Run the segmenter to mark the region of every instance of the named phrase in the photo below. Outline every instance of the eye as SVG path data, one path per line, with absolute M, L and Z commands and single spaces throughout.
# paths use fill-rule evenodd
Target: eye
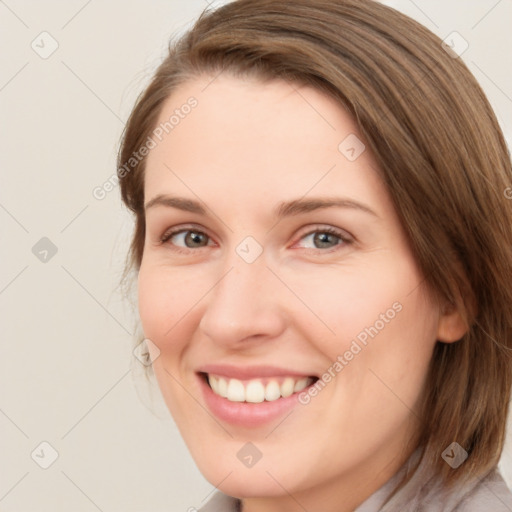
M 328 228 L 317 229 L 308 233 L 300 238 L 301 241 L 306 241 L 302 245 L 306 245 L 305 249 L 332 249 L 339 245 L 348 245 L 352 243 L 352 240 L 346 235 L 344 233 L 333 228 L 328 227 Z
M 186 252 L 190 250 L 214 245 L 210 237 L 202 231 L 193 227 L 182 227 L 167 231 L 160 239 L 162 244 L 169 244 L 173 246 L 173 249 L 179 252 Z M 353 240 L 343 232 L 331 227 L 319 227 L 302 236 L 299 240 L 298 244 L 307 249 L 321 249 L 329 253 L 329 249 L 334 250 L 340 245 L 344 246 L 352 244 Z
M 209 244 L 210 237 L 200 230 L 191 228 L 179 228 L 181 229 L 172 230 L 165 233 L 161 238 L 161 243 L 169 243 L 177 248 L 177 250 L 184 249 L 195 249 L 207 246 L 213 244 Z

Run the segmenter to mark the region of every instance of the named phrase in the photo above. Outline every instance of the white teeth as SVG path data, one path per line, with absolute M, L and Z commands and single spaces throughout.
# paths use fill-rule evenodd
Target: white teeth
M 243 384 L 240 380 L 234 379 L 230 379 L 227 389 L 227 398 L 231 401 L 241 402 L 245 401 L 245 389 Z
M 220 395 L 219 388 L 219 380 L 216 378 L 212 376 L 210 376 L 209 379 L 209 383 L 211 387 L 216 394 Z
M 218 379 L 214 377 L 210 377 L 213 379 L 217 381 L 218 383 L 218 393 L 221 397 L 226 398 L 227 396 L 227 391 L 228 387 L 227 382 L 225 379 Z
M 264 401 L 265 397 L 265 390 L 263 385 L 260 381 L 252 380 L 248 384 L 245 390 L 245 401 L 253 403 L 260 403 Z
M 260 403 L 264 401 L 274 401 L 282 397 L 285 398 L 290 396 L 295 392 L 301 391 L 312 383 L 314 379 L 307 377 L 296 379 L 291 377 L 287 377 L 282 381 L 281 385 L 274 379 L 269 381 L 265 386 L 260 379 L 252 379 L 245 384 L 241 381 L 237 379 L 227 379 L 211 375 L 208 375 L 208 381 L 214 393 L 233 402 L 239 402 Z
M 301 391 L 307 387 L 310 383 L 310 379 L 306 377 L 301 379 L 296 382 L 294 388 L 294 392 L 298 392 Z
M 294 387 L 295 383 L 294 379 L 293 379 L 289 377 L 287 378 L 286 378 L 281 386 L 281 394 L 283 397 L 287 397 L 293 394 Z
M 276 400 L 281 397 L 280 388 L 278 383 L 274 380 L 273 380 L 269 382 L 265 388 L 265 399 L 268 401 L 272 401 Z

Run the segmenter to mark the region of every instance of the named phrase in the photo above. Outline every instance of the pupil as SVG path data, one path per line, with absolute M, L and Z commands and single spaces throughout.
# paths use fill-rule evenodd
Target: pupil
M 186 237 L 187 245 L 189 245 L 188 242 L 191 242 L 192 246 L 193 244 L 197 244 L 201 245 L 201 243 L 203 235 L 199 233 L 194 232 L 190 232 Z
M 318 246 L 323 247 L 326 245 L 328 245 L 334 241 L 328 239 L 334 236 L 333 235 L 329 233 L 321 233 L 316 235 L 315 235 L 314 239 L 315 243 L 315 245 L 320 245 Z

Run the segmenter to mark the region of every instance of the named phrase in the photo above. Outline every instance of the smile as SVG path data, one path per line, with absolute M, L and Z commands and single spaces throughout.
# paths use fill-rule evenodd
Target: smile
M 299 370 L 282 368 L 266 365 L 257 365 L 246 367 L 222 364 L 209 364 L 196 369 L 196 374 L 203 401 L 206 406 L 216 418 L 232 425 L 248 428 L 256 428 L 266 425 L 270 422 L 277 421 L 295 407 L 300 406 L 298 397 L 317 382 L 318 376 Z
M 265 401 L 272 402 L 280 399 L 289 397 L 293 394 L 301 391 L 313 383 L 315 379 L 311 377 L 303 377 L 299 378 L 290 376 L 285 377 L 265 378 L 257 378 L 243 381 L 238 379 L 225 377 L 211 374 L 206 374 L 207 381 L 210 387 L 215 394 L 232 402 L 237 402 L 260 403 Z

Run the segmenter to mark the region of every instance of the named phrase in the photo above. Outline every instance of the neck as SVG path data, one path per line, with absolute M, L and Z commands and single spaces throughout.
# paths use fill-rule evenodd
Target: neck
M 258 497 L 242 499 L 241 512 L 303 512 L 307 510 L 321 510 L 325 512 L 352 512 L 393 477 L 412 454 L 414 448 L 402 452 L 398 446 L 390 458 L 389 445 L 384 451 L 378 454 L 374 453 L 357 467 L 353 468 L 341 475 L 337 475 L 333 478 L 319 486 L 292 492 L 283 488 L 283 494 L 279 496 L 265 497 Z

